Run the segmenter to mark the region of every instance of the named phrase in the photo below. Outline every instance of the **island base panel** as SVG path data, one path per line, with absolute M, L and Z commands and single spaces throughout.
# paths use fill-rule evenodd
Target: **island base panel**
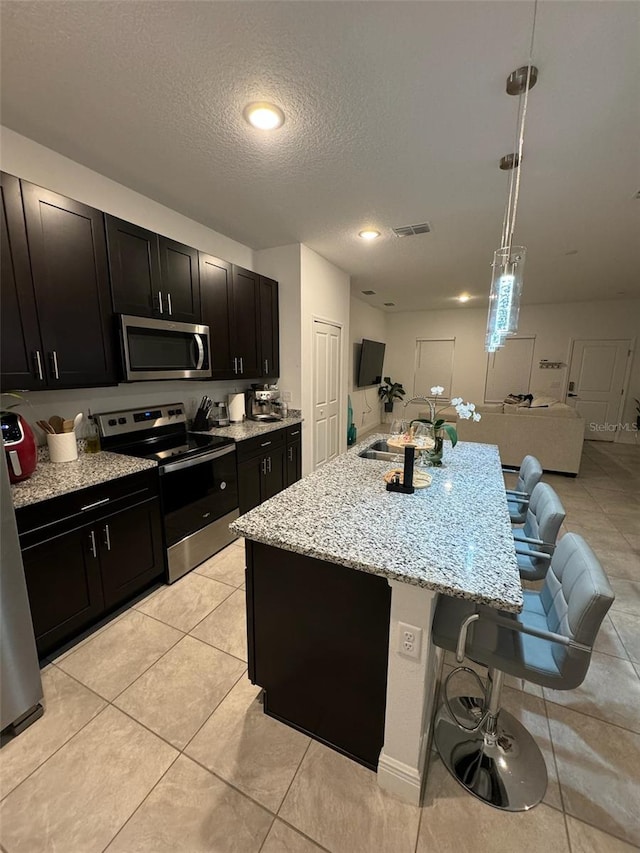
M 264 708 L 266 713 L 332 747 L 375 771 L 384 739 L 391 591 L 386 579 L 324 561 L 247 540 L 247 611 L 249 678 L 265 690 Z

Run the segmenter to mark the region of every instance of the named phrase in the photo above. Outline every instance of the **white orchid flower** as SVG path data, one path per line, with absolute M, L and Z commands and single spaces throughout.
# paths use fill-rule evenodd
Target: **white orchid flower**
M 430 389 L 431 390 L 431 394 L 435 396 L 439 396 L 443 394 L 444 390 L 445 389 L 441 386 L 435 386 Z
M 472 417 L 474 422 L 477 422 L 481 420 L 481 415 L 478 413 L 474 412 Z
M 463 398 L 459 397 L 457 397 L 451 399 L 451 403 L 454 407 L 457 406 L 463 402 Z

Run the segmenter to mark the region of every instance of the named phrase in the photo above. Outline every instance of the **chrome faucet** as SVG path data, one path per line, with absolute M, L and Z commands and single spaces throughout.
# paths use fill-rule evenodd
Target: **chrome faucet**
M 404 409 L 410 404 L 417 402 L 422 402 L 426 403 L 429 407 L 430 415 L 430 420 L 432 424 L 435 422 L 435 405 L 430 398 L 422 395 L 418 395 L 408 400 L 404 403 Z

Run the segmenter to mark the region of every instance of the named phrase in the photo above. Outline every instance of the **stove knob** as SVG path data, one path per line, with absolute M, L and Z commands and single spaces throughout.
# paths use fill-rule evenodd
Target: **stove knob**
M 176 414 L 175 410 L 171 409 L 172 410 L 168 410 L 168 415 L 171 416 L 175 415 Z
M 179 408 L 175 410 L 175 414 L 178 415 L 182 414 L 182 409 Z
M 126 417 L 121 417 L 119 418 L 118 419 L 118 423 L 122 425 L 127 423 L 127 421 Z
M 115 426 L 117 423 L 116 419 L 112 419 L 114 418 L 108 420 L 108 425 L 111 426 Z

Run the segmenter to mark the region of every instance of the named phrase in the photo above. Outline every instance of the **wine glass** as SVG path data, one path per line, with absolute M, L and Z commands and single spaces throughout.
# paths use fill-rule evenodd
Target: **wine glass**
M 414 425 L 414 442 L 416 446 L 416 450 L 418 457 L 418 467 L 422 468 L 429 467 L 428 462 L 428 453 L 432 450 L 435 445 L 433 425 L 419 422 Z

